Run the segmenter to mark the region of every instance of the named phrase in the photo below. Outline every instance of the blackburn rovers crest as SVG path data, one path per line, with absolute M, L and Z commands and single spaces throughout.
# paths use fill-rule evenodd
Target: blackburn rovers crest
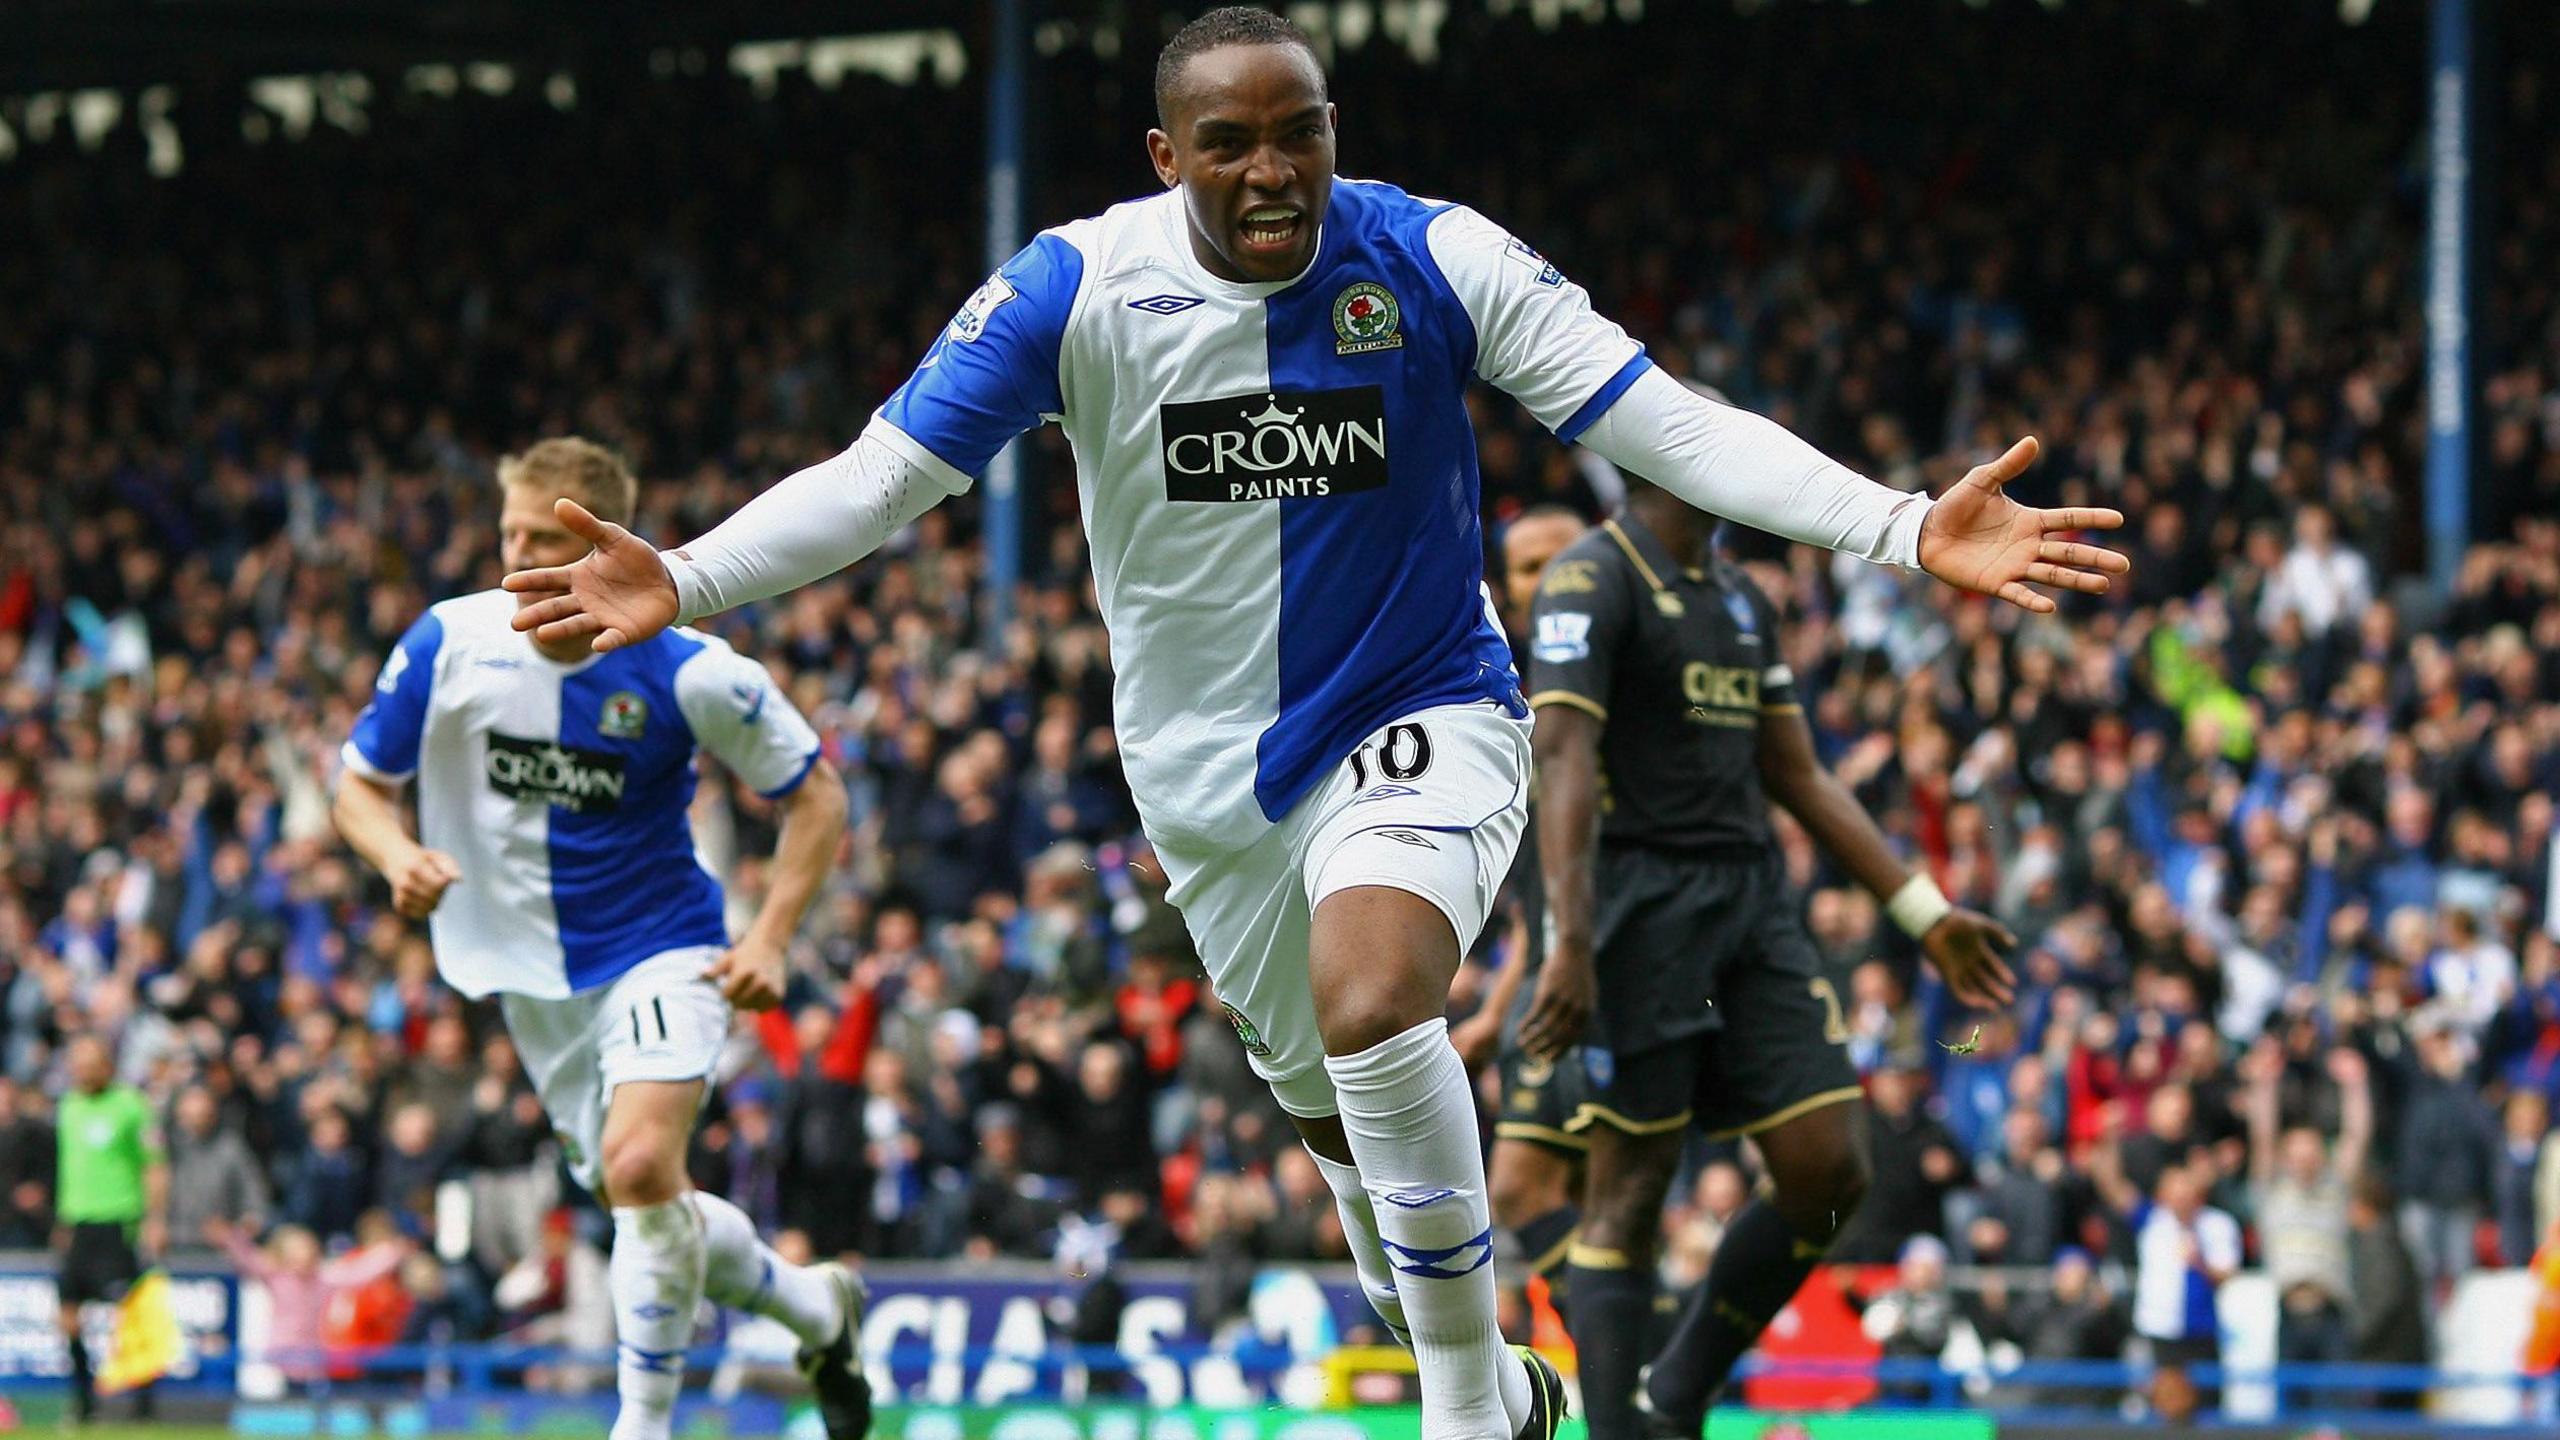
M 1345 356 L 1402 347 L 1404 341 L 1400 331 L 1400 308 L 1392 293 L 1380 284 L 1364 281 L 1353 284 L 1340 293 L 1333 306 L 1333 318 L 1337 334 L 1337 354 Z
M 1233 1004 L 1221 1002 L 1221 1007 L 1245 1050 L 1254 1057 L 1268 1059 L 1273 1052 L 1258 1030 Z
M 604 700 L 598 722 L 598 731 L 603 736 L 622 739 L 637 739 L 646 727 L 647 704 L 631 691 L 617 691 Z

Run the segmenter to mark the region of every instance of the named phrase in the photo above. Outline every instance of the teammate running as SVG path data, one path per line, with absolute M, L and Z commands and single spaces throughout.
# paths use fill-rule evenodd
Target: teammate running
M 1817 761 L 1769 602 L 1740 569 L 1711 555 L 1712 518 L 1632 474 L 1624 509 L 1549 565 L 1534 612 L 1532 693 L 1550 948 L 1521 1038 L 1530 1054 L 1557 1059 L 1587 1039 L 1611 1057 L 1575 1125 L 1590 1140 L 1581 1233 L 1568 1254 L 1569 1326 L 1580 1361 L 1584 1402 L 1594 1440 L 1624 1440 L 1635 1433 L 1638 1375 L 1654 1310 L 1661 1209 L 1693 1121 L 1719 1137 L 1753 1136 L 1772 1184 L 1727 1227 L 1704 1282 L 1650 1371 L 1652 1434 L 1698 1436 L 1712 1394 L 1771 1317 L 1790 1299 L 1863 1197 L 1867 1173 L 1854 1121 L 1861 1092 L 1846 1053 L 1840 1000 L 1821 968 L 1768 832 L 1767 803 L 1782 804 L 1919 942 L 1961 1001 L 2006 1005 L 2014 982 L 1999 953 L 2014 941 L 1994 920 L 1950 905 L 1933 881 L 1902 866 L 1854 796 Z
M 610 1206 L 615 1233 L 608 1273 L 620 1344 L 616 1440 L 667 1440 L 701 1298 L 772 1318 L 794 1331 L 829 1440 L 860 1440 L 869 1427 L 870 1394 L 853 1348 L 862 1310 L 857 1282 L 840 1266 L 795 1267 L 760 1242 L 744 1212 L 687 1184 L 684 1160 L 694 1118 L 737 1008 L 770 1009 L 782 995 L 785 948 L 823 879 L 845 824 L 844 790 L 811 730 L 758 665 L 714 638 L 681 628 L 599 655 L 581 638 L 531 638 L 510 627 L 516 599 L 495 589 L 436 603 L 399 640 L 347 745 L 333 814 L 348 843 L 388 880 L 401 913 L 428 919 L 440 974 L 467 997 L 501 996 L 504 1018 L 579 1182 Z M 570 562 L 587 548 L 554 515 L 560 505 L 625 521 L 636 504 L 636 480 L 616 455 L 585 440 L 550 439 L 500 463 L 502 553 L 509 568 Z M 771 884 L 755 920 L 733 945 L 725 933 L 721 887 L 696 851 L 688 822 L 699 748 L 781 808 Z M 417 836 L 400 815 L 399 791 L 419 777 Z
M 547 638 L 626 646 L 678 622 L 813 581 L 865 554 L 980 471 L 1011 437 L 1055 417 L 1071 441 L 1100 605 L 1113 636 L 1120 743 L 1144 825 L 1244 1044 L 1332 1182 L 1372 1303 L 1415 1345 L 1430 1439 L 1550 1434 L 1562 1406 L 1553 1371 L 1502 1346 L 1495 1323 L 1491 1231 L 1472 1095 L 1444 1021 L 1449 983 L 1519 839 L 1529 758 L 1527 710 L 1483 589 L 1476 464 L 1464 393 L 1473 377 L 1507 390 L 1557 433 L 1760 527 L 2050 609 L 2031 582 L 2101 591 L 2123 559 L 2052 534 L 2120 523 L 2112 511 L 2024 509 L 1999 491 L 2034 455 L 2027 443 L 1935 504 L 1864 481 L 1761 419 L 1690 397 L 1541 256 L 1471 210 L 1335 176 L 1336 114 L 1305 34 L 1266 10 L 1229 6 L 1183 27 L 1159 58 L 1149 155 L 1167 192 L 1043 233 L 978 289 L 851 449 L 777 484 L 703 539 L 663 556 L 621 528 L 564 505 L 561 523 L 597 547 L 583 562 L 510 575 L 506 585 L 534 601 L 515 622 Z

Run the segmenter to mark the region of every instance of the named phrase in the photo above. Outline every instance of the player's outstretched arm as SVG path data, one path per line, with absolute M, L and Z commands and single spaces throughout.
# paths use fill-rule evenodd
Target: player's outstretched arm
M 2015 946 L 2015 936 L 1990 917 L 1950 904 L 1935 882 L 1898 861 L 1878 826 L 1846 785 L 1819 762 L 1809 728 L 1798 708 L 1762 712 L 1758 762 L 1765 793 L 1802 823 L 1810 835 L 1885 906 L 1896 924 L 1917 940 L 1954 995 L 1966 1005 L 1986 1008 L 2006 1006 L 2015 999 L 2015 978 L 2002 953 Z
M 586 638 L 601 652 L 637 643 L 669 627 L 809 584 L 872 552 L 951 491 L 887 443 L 867 434 L 843 453 L 778 481 L 701 539 L 664 554 L 620 526 L 597 519 L 569 500 L 558 502 L 562 524 L 596 548 L 572 565 L 517 572 L 504 577 L 505 589 L 539 598 L 516 613 L 512 624 L 550 643 Z
M 2120 528 L 2121 512 L 2096 508 L 2035 509 L 2009 499 L 2002 488 L 2032 465 L 2039 449 L 2031 438 L 1969 474 L 1938 500 L 1897 491 L 1856 474 L 1767 418 L 1696 394 L 1657 370 L 1647 370 L 1579 438 L 1586 447 L 1703 510 L 1780 536 L 1882 563 L 1922 569 L 1945 582 L 2044 613 L 2056 607 L 2036 586 L 2102 594 L 2131 565 L 2122 554 L 2064 538 L 2072 532 Z

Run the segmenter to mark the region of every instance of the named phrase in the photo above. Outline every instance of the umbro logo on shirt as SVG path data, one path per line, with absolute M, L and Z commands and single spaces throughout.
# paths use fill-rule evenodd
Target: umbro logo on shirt
M 1201 297 L 1172 293 L 1163 293 L 1128 302 L 1128 308 L 1156 315 L 1168 315 L 1177 314 L 1205 303 Z
M 1360 386 L 1318 391 L 1275 391 L 1164 405 L 1159 410 L 1167 500 L 1178 502 L 1233 502 L 1321 497 L 1384 488 L 1389 482 L 1386 423 L 1380 386 Z

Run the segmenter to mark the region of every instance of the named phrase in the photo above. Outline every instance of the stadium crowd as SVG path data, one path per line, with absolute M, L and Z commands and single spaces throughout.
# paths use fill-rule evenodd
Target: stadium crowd
M 1865 897 L 1781 826 L 1874 1100 L 1874 1188 L 1839 1256 L 1903 1266 L 1872 1327 L 1913 1354 L 1955 1316 L 2044 1356 L 2113 1355 L 2127 1330 L 2182 1341 L 2184 1269 L 2239 1263 L 2151 1243 L 2153 1217 L 2224 1213 L 2286 1290 L 2288 1345 L 2311 1357 L 2423 1360 L 2428 1310 L 2470 1266 L 2521 1263 L 2560 1217 L 2560 954 L 2550 896 L 2560 763 L 2560 314 L 2545 257 L 2560 250 L 2560 106 L 2527 56 L 2494 102 L 2508 138 L 2487 287 L 2478 536 L 2449 592 L 2422 584 L 2417 75 L 2388 34 L 2305 20 L 2285 87 L 2251 69 L 2272 21 L 2091 6 L 1970 23 L 1952 7 L 1675 17 L 1534 33 L 1526 20 L 1455 20 L 1427 66 L 1378 41 L 1338 57 L 1346 169 L 1468 199 L 1548 252 L 1671 366 L 1897 485 L 1943 484 L 2014 433 L 2044 437 L 2037 491 L 2127 510 L 2132 582 L 2041 621 L 1813 553 L 1739 542 L 1785 610 L 1824 756 L 1944 887 L 2024 938 L 2014 1014 L 1963 1014 Z M 0 984 L 0 1247 L 45 1245 L 63 1040 L 96 1031 L 168 1117 L 174 1246 L 222 1246 L 314 1295 L 371 1289 L 385 1334 L 530 1332 L 568 1309 L 582 1264 L 548 1130 L 494 1016 L 439 988 L 425 940 L 330 833 L 326 789 L 383 653 L 422 604 L 496 581 L 494 458 L 564 430 L 615 443 L 648 475 L 640 529 L 672 543 L 847 440 L 976 281 L 973 91 L 785 76 L 770 97 L 731 77 L 583 77 L 572 109 L 535 94 L 383 95 L 365 131 L 251 143 L 227 115 L 182 115 L 186 168 L 155 179 L 121 130 L 97 154 L 28 134 L 0 178 Z M 1086 587 L 1070 469 L 1055 431 L 1027 445 L 1031 536 L 1012 622 L 986 623 L 974 497 L 925 518 L 881 559 L 712 624 L 780 674 L 853 786 L 853 828 L 777 1014 L 742 1025 L 695 1148 L 693 1178 L 825 1254 L 1201 1257 L 1203 1318 L 1234 1313 L 1254 1264 L 1341 1254 L 1328 1191 L 1244 1063 L 1138 834 L 1112 746 L 1109 648 Z M 1143 72 L 1070 46 L 1043 73 L 1094 120 L 1044 136 L 1032 213 L 1063 218 L 1142 187 Z M 1489 534 L 1529 503 L 1597 510 L 1609 484 L 1490 393 L 1478 409 Z M 1704 1146 L 1673 1218 L 1670 1269 L 1692 1279 L 1748 1187 L 1748 1154 Z M 758 896 L 769 816 L 742 787 L 707 783 L 697 819 L 742 908 Z M 2052 1267 L 2051 1290 L 1945 1293 L 1947 1262 Z M 472 1200 L 468 1256 L 430 1258 L 440 1187 Z M 1499 924 L 1454 998 L 1463 1012 L 1520 941 Z M 1705 56 L 1714 80 L 1629 62 L 1637 51 Z

